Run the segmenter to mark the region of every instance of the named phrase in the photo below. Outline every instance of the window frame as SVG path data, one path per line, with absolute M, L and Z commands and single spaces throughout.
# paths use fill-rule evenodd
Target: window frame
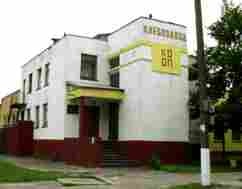
M 40 106 L 38 105 L 36 106 L 35 107 L 35 129 L 38 129 L 40 125 Z
M 46 63 L 48 64 L 45 64 L 45 73 L 44 86 L 45 87 L 49 86 L 50 74 L 50 63 Z
M 80 79 L 84 80 L 97 81 L 98 67 L 98 57 L 99 56 L 90 54 L 82 53 L 81 56 L 81 64 L 80 75 Z M 88 75 L 90 70 L 91 70 L 91 73 L 92 74 Z M 89 59 L 93 58 L 93 60 L 91 60 Z M 85 59 L 86 57 L 86 61 Z
M 117 72 L 110 73 L 110 84 L 112 87 L 119 88 L 120 86 L 120 72 L 119 71 L 115 71 Z
M 37 83 L 36 90 L 40 90 L 41 88 L 41 82 L 42 72 L 42 68 L 38 68 L 40 69 L 37 69 Z
M 23 82 L 22 95 L 23 95 L 22 98 L 23 103 L 25 103 L 26 91 L 26 79 L 24 79 Z
M 113 71 L 111 70 L 114 69 L 115 69 L 119 67 L 120 65 L 120 56 L 114 56 L 116 57 L 111 57 L 113 58 L 109 59 L 109 63 L 110 69 L 111 71 L 109 75 L 110 79 L 110 86 L 118 88 L 120 87 L 120 73 L 118 69 Z
M 42 128 L 47 128 L 48 126 L 48 103 L 44 103 L 46 104 L 43 104 L 43 123 Z
M 27 120 L 30 121 L 31 121 L 31 109 L 29 108 L 27 108 Z
M 30 73 L 28 76 L 28 94 L 31 94 L 32 93 L 32 89 L 33 85 L 32 87 L 33 83 L 33 73 Z

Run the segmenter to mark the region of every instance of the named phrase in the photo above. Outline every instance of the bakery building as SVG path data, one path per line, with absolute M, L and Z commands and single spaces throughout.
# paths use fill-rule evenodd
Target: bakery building
M 93 37 L 89 37 L 66 34 L 61 39 L 53 39 L 53 44 L 22 66 L 22 78 L 21 103 L 26 104 L 24 119 L 33 121 L 34 127 L 33 135 L 34 139 L 34 154 L 64 161 L 75 164 L 91 166 L 114 165 L 122 163 L 129 165 L 137 163 L 147 163 L 155 153 L 159 155 L 163 163 L 183 163 L 187 161 L 186 150 L 189 138 L 189 123 L 188 102 L 189 94 L 187 66 L 188 62 L 186 36 L 186 26 L 144 17 L 140 17 L 110 33 L 97 35 Z

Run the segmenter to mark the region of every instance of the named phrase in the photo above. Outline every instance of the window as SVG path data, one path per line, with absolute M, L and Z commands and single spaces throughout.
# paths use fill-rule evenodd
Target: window
M 22 98 L 23 103 L 25 103 L 25 95 L 26 83 L 26 79 L 24 79 L 23 82 L 23 87 L 22 91 L 23 91 L 22 93 L 23 97 L 22 95 L 23 100 Z
M 48 86 L 49 84 L 49 74 L 50 70 L 49 66 L 50 64 L 49 63 L 45 65 L 45 86 Z
M 120 84 L 120 74 L 118 70 L 115 71 L 110 73 L 110 83 L 112 87 L 116 87 L 119 88 Z M 120 63 L 119 62 L 119 56 L 115 57 L 111 59 L 110 59 L 109 63 L 110 65 L 110 69 L 116 68 L 119 67 Z
M 33 73 L 29 74 L 29 80 L 28 93 L 30 94 L 32 91 L 32 74 Z
M 119 56 L 112 58 L 109 60 L 110 68 L 111 69 L 119 66 L 120 64 L 119 60 Z
M 92 80 L 97 80 L 97 56 L 93 55 L 83 54 L 81 56 L 81 77 L 80 77 L 81 79 Z
M 40 67 L 37 71 L 37 90 L 41 89 L 41 77 L 42 71 Z
M 35 110 L 36 115 L 36 119 L 35 126 L 36 129 L 39 128 L 39 108 L 40 110 L 39 106 L 36 106 L 36 112 Z
M 44 104 L 43 107 L 43 128 L 48 127 L 48 104 Z
M 114 72 L 116 73 L 110 73 L 110 82 L 112 87 L 116 87 L 119 88 L 119 84 L 120 76 L 119 72 Z
M 27 109 L 27 120 L 29 120 L 30 122 L 31 118 L 31 110 L 29 109 Z

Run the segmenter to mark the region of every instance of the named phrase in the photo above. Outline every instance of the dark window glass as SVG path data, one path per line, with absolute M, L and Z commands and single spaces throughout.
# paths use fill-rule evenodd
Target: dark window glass
M 25 102 L 25 97 L 26 83 L 26 79 L 24 79 L 23 82 L 23 87 L 22 91 L 23 91 L 22 93 L 23 97 L 22 95 L 23 100 L 22 98 L 24 104 Z
M 50 65 L 49 67 L 50 64 L 49 63 L 45 65 L 45 86 L 48 86 L 49 85 L 49 81 L 50 67 L 49 69 Z
M 40 110 L 39 106 L 36 106 L 36 117 L 35 128 L 39 128 L 39 108 Z
M 30 94 L 32 91 L 32 74 L 33 73 L 29 74 L 29 80 L 28 93 Z
M 40 67 L 37 71 L 37 90 L 41 89 L 41 79 L 42 71 Z
M 31 118 L 31 110 L 29 109 L 27 109 L 27 120 L 29 120 L 30 122 Z
M 115 57 L 114 57 L 109 60 L 110 67 L 111 69 L 119 66 L 120 65 L 119 60 L 119 56 Z
M 81 79 L 92 80 L 97 80 L 97 56 L 93 55 L 83 54 L 81 56 L 81 77 L 80 77 Z
M 48 127 L 48 104 L 44 104 L 43 107 L 43 127 L 46 127 L 44 128 Z
M 119 83 L 120 85 L 119 80 L 120 82 L 120 76 L 119 72 L 114 72 L 116 73 L 111 73 L 110 76 L 110 83 L 112 87 L 116 87 L 119 88 Z

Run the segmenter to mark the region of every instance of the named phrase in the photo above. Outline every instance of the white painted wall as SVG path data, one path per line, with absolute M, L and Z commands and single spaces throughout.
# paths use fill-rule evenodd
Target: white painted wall
M 125 64 L 136 59 L 144 58 L 120 70 L 120 87 L 124 89 L 127 96 L 125 100 L 121 104 L 120 108 L 119 135 L 119 140 L 134 140 L 157 141 L 188 141 L 189 126 L 188 109 L 188 70 L 183 67 L 180 75 L 163 74 L 152 72 L 151 63 L 151 47 L 140 47 L 125 53 L 120 56 L 120 64 Z M 187 48 L 185 42 L 162 38 L 162 37 L 144 33 L 143 28 L 144 24 L 156 26 L 166 29 L 174 30 L 180 32 L 185 32 L 184 28 L 179 26 L 162 23 L 148 19 L 142 19 L 116 33 L 109 38 L 111 49 L 117 50 L 126 46 L 141 39 L 146 39 L 153 42 L 171 44 L 177 47 Z M 188 59 L 185 55 L 182 60 L 182 64 L 187 64 Z
M 67 35 L 52 48 L 23 66 L 22 73 L 23 78 L 28 78 L 29 72 L 34 72 L 33 77 L 33 93 L 27 96 L 27 107 L 31 107 L 33 119 L 35 115 L 35 106 L 40 104 L 40 120 L 42 120 L 42 104 L 48 102 L 49 106 L 49 127 L 34 130 L 34 139 L 62 139 L 65 137 L 79 137 L 79 114 L 73 115 L 66 113 L 66 107 L 67 103 L 65 98 L 66 92 L 66 81 L 85 82 L 80 79 L 81 57 L 81 53 L 93 54 L 98 56 L 98 82 L 88 82 L 109 85 L 109 67 L 107 55 L 117 51 L 141 39 L 147 39 L 153 42 L 165 43 L 169 43 L 178 47 L 182 47 L 186 48 L 186 43 L 172 40 L 168 40 L 158 36 L 154 36 L 143 32 L 143 25 L 149 23 L 164 28 L 169 28 L 177 31 L 186 32 L 183 27 L 163 23 L 148 19 L 141 18 L 129 25 L 109 36 L 108 42 L 82 37 Z M 127 97 L 120 103 L 119 140 L 135 140 L 158 141 L 188 141 L 188 89 L 188 76 L 187 69 L 183 68 L 180 75 L 161 74 L 152 72 L 151 67 L 151 49 L 148 47 L 140 47 L 120 55 L 120 64 L 125 64 L 138 58 L 140 59 L 132 64 L 120 70 L 120 88 L 124 89 Z M 35 91 L 37 70 L 41 65 L 42 69 L 42 77 L 44 72 L 44 64 L 50 62 L 50 86 L 39 91 Z M 100 134 L 103 139 L 108 139 L 108 108 L 107 103 L 98 102 L 101 109 L 100 118 Z M 184 57 L 182 64 L 187 64 L 187 57 Z
M 102 41 L 88 38 L 71 36 L 67 36 L 68 46 L 67 53 L 68 51 L 68 59 L 65 63 L 65 68 L 64 81 L 80 82 L 78 83 L 83 82 L 93 84 L 102 84 L 109 85 L 109 77 L 108 73 L 109 65 L 106 57 L 109 49 L 107 42 Z M 97 64 L 97 81 L 88 81 L 80 79 L 81 63 L 81 53 L 95 55 L 98 57 Z M 75 138 L 79 137 L 79 114 L 67 114 L 66 110 L 67 102 L 65 102 L 65 137 Z M 101 119 L 105 114 L 101 111 L 100 129 L 106 126 L 102 125 L 107 123 Z
M 34 139 L 64 139 L 64 103 L 65 87 L 63 78 L 64 72 L 64 64 L 66 57 L 65 53 L 66 51 L 66 41 L 67 40 L 63 39 L 51 48 L 40 55 L 34 58 L 22 67 L 22 81 L 26 78 L 26 93 L 28 89 L 28 75 L 33 72 L 33 86 L 31 94 L 26 94 L 26 99 L 27 108 L 31 108 L 31 118 L 34 122 L 36 120 L 35 115 L 35 108 L 38 104 L 40 107 L 40 128 L 34 130 Z M 50 81 L 48 87 L 44 87 L 44 82 L 45 64 L 50 63 Z M 48 103 L 48 128 L 42 128 L 43 124 L 43 104 Z M 37 69 L 41 67 L 42 69 L 42 85 L 41 90 L 36 91 L 37 85 Z M 24 116 L 27 116 L 26 112 Z

